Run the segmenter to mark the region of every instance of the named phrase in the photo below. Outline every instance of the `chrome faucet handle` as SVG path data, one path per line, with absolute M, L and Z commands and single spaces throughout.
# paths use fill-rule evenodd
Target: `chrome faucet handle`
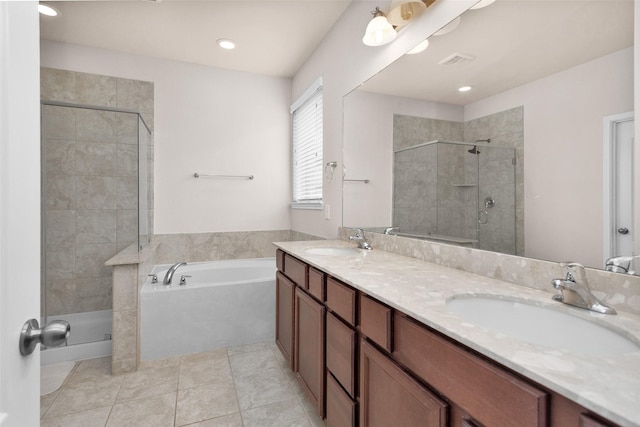
M 351 229 L 353 230 L 355 234 L 351 236 L 349 236 L 349 240 L 357 242 L 360 249 L 372 250 L 373 248 L 368 242 L 365 237 L 364 232 L 361 228 L 355 228 Z
M 158 283 L 158 279 L 157 274 L 148 274 L 149 277 L 151 277 L 151 283 L 153 284 Z
M 350 240 L 361 239 L 365 238 L 364 237 L 364 231 L 360 228 L 354 228 L 351 230 L 353 230 L 355 234 L 352 236 L 350 236 Z
M 581 264 L 574 262 L 563 262 L 558 265 L 566 270 L 566 280 L 573 281 L 585 286 L 588 288 L 588 285 L 586 277 L 586 272 L 585 267 Z
M 186 285 L 187 283 L 186 279 L 192 277 L 191 275 L 181 275 L 180 281 L 179 285 L 182 286 Z
M 393 233 L 391 232 L 398 231 L 399 231 L 399 227 L 387 227 L 386 229 L 385 227 L 384 233 L 385 235 L 389 235 Z

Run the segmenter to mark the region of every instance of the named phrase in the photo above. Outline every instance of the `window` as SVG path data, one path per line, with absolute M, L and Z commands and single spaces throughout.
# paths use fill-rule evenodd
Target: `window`
M 322 81 L 320 77 L 291 107 L 293 129 L 292 133 L 293 165 L 292 163 L 293 199 L 292 207 L 297 208 L 320 209 L 322 205 L 322 199 L 323 125 Z

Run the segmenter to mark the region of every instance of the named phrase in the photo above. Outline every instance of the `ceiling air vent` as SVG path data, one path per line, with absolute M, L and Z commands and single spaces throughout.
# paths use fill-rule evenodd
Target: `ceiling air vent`
M 465 62 L 473 61 L 475 58 L 475 56 L 469 54 L 455 53 L 451 55 L 438 62 L 439 65 L 450 65 L 459 64 Z

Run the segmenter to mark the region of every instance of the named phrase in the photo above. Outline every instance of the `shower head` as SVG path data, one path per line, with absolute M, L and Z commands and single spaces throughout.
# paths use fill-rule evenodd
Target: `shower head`
M 468 150 L 469 153 L 474 154 L 480 154 L 480 152 L 478 148 L 478 146 L 474 146 L 472 149 Z M 476 142 L 490 143 L 492 139 L 488 138 L 486 139 L 479 139 L 474 141 L 474 142 L 478 143 Z
M 480 154 L 480 152 L 477 146 L 472 147 L 474 148 L 468 150 L 469 153 L 474 154 Z

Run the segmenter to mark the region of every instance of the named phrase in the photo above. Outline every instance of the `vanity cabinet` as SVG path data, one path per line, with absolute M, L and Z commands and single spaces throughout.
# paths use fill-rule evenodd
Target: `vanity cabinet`
M 276 277 L 276 343 L 283 356 L 298 379 L 301 385 L 320 416 L 324 416 L 325 376 L 325 315 L 326 309 L 324 303 L 315 299 L 324 295 L 324 273 L 310 267 L 305 263 L 279 250 L 276 253 L 277 270 Z
M 517 374 L 403 313 L 278 249 L 278 271 L 276 281 L 276 341 L 283 355 L 299 378 L 300 383 L 328 427 L 450 426 L 455 427 L 616 427 L 576 403 Z

